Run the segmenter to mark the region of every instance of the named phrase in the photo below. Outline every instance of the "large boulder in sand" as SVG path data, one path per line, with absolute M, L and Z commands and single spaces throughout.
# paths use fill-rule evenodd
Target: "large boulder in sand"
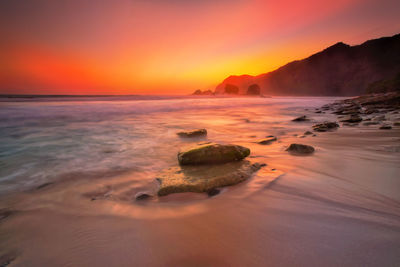
M 159 188 L 157 194 L 160 196 L 164 196 L 173 193 L 194 192 L 198 193 L 207 192 L 211 192 L 216 188 L 233 185 L 241 182 L 251 177 L 252 174 L 260 169 L 262 165 L 257 163 L 251 164 L 248 160 L 243 161 L 229 162 L 229 163 L 214 165 L 195 165 L 176 167 L 172 167 L 162 172 L 155 177 L 159 184 Z
M 184 131 L 178 132 L 177 135 L 184 138 L 196 137 L 205 136 L 207 135 L 207 130 L 205 129 L 194 129 L 196 130 Z
M 324 123 L 317 124 L 312 126 L 314 131 L 321 132 L 326 132 L 326 131 L 335 129 L 339 127 L 339 124 L 336 122 L 322 122 Z
M 223 163 L 241 160 L 250 155 L 250 149 L 237 145 L 233 145 L 231 144 L 225 145 L 214 143 L 204 143 L 187 149 L 178 153 L 178 160 L 181 165 L 200 164 L 208 164 Z
M 301 144 L 291 144 L 287 149 L 287 151 L 293 154 L 297 154 L 299 155 L 306 154 L 310 154 L 314 152 L 315 150 L 312 146 Z

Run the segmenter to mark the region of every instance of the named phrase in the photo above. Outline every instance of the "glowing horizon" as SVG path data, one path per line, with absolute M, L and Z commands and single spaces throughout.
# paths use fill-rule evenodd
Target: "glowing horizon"
M 90 1 L 15 0 L 0 2 L 0 33 L 2 40 L 0 44 L 0 93 L 5 94 L 188 94 L 197 89 L 214 89 L 217 84 L 230 75 L 250 74 L 255 75 L 271 71 L 293 60 L 301 59 L 340 41 L 353 45 L 375 38 L 394 35 L 400 31 L 398 15 L 400 8 L 400 2 L 393 0 L 376 1 L 340 0 L 329 3 L 317 0 L 294 1 L 286 0 L 280 2 L 252 0 L 187 1 L 179 0 L 166 1 L 160 0 L 143 1 L 139 0 L 99 1 L 94 4 Z

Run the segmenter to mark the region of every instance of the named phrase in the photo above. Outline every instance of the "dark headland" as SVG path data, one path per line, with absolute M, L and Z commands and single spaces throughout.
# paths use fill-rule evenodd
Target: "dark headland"
M 358 45 L 352 46 L 339 42 L 307 58 L 291 62 L 273 71 L 255 76 L 247 75 L 231 75 L 216 87 L 215 94 L 239 94 L 244 95 L 254 93 L 254 88 L 259 86 L 261 95 L 291 95 L 304 96 L 308 95 L 321 96 L 353 96 L 367 93 L 392 91 L 400 89 L 400 33 L 393 36 L 370 40 Z

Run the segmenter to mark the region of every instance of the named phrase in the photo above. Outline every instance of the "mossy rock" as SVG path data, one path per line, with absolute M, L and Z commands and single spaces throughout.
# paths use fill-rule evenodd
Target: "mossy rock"
M 208 143 L 204 144 L 201 144 L 178 153 L 178 160 L 181 165 L 202 164 L 214 164 L 223 163 L 241 160 L 250 155 L 250 149 L 237 145 L 233 145 L 231 144 L 225 145 L 214 143 Z
M 229 163 L 214 165 L 201 165 L 197 166 L 193 165 L 176 167 L 172 167 L 160 173 L 156 178 L 159 184 L 159 188 L 157 193 L 159 196 L 163 196 L 174 193 L 181 193 L 188 192 L 203 193 L 210 192 L 214 189 L 237 184 L 251 177 L 253 173 L 259 170 L 262 165 L 257 163 L 253 164 L 246 160 L 242 161 L 230 162 Z

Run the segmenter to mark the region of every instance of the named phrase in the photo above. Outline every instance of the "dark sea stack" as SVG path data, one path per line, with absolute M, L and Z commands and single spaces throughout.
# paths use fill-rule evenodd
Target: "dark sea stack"
M 312 126 L 314 131 L 321 132 L 325 132 L 331 130 L 333 130 L 339 127 L 339 124 L 336 122 L 322 122 L 324 123 L 316 124 Z
M 293 154 L 303 155 L 312 154 L 315 150 L 312 146 L 301 144 L 292 144 L 288 147 L 287 151 Z
M 239 88 L 237 86 L 230 84 L 226 84 L 225 87 L 225 93 L 228 94 L 239 94 Z
M 210 90 L 205 90 L 207 91 L 203 91 L 202 94 L 203 95 L 215 95 L 213 94 L 215 93 Z
M 246 93 L 248 95 L 260 95 L 261 91 L 261 89 L 259 85 L 257 84 L 253 84 L 249 86 Z
M 238 145 L 234 145 L 230 144 L 229 145 L 225 145 L 214 143 L 205 143 L 185 150 L 178 153 L 178 160 L 181 165 L 212 164 L 224 163 L 228 162 L 237 161 L 241 160 L 250 155 L 250 149 Z
M 399 79 L 398 75 L 400 72 L 400 33 L 391 37 L 385 37 L 367 41 L 360 45 L 352 46 L 340 42 L 304 59 L 291 62 L 271 72 L 255 76 L 245 75 L 228 77 L 221 84 L 216 87 L 216 92 L 223 93 L 224 86 L 229 83 L 238 87 L 240 92 L 244 94 L 250 85 L 256 83 L 261 87 L 261 94 L 274 95 L 324 95 L 328 96 L 339 95 L 361 95 L 366 93 L 367 89 L 373 92 L 378 92 L 390 90 L 398 90 L 396 86 Z
M 210 90 L 208 90 L 202 91 L 198 89 L 199 90 L 197 90 L 193 93 L 191 94 L 194 95 L 214 95 L 214 93 Z
M 242 75 L 238 76 L 234 75 L 232 75 L 227 78 L 220 84 L 216 87 L 215 92 L 217 94 L 224 94 L 225 92 L 225 86 L 228 84 L 234 85 L 238 87 L 239 89 L 239 94 L 246 94 L 247 90 L 249 86 L 255 83 L 254 81 L 254 77 L 249 75 Z
M 207 134 L 207 130 L 205 129 L 194 129 L 196 130 L 185 131 L 177 132 L 177 135 L 180 137 L 185 138 L 202 137 L 206 136 Z
M 309 121 L 310 120 L 307 116 L 303 115 L 303 116 L 298 117 L 292 120 L 292 121 L 296 122 L 300 122 Z
M 198 89 L 199 90 L 197 90 L 191 95 L 202 95 L 202 91 Z

